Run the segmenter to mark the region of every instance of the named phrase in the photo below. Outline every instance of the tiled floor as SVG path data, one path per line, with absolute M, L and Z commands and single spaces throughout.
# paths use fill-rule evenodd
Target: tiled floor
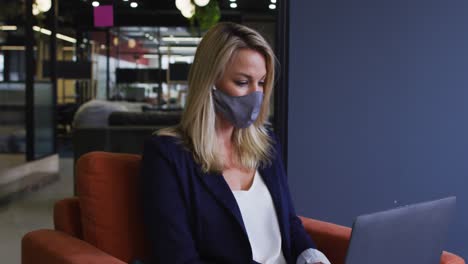
M 13 264 L 21 262 L 21 239 L 24 234 L 35 229 L 48 228 L 52 228 L 53 224 L 52 215 L 54 202 L 65 197 L 70 197 L 73 193 L 73 159 L 69 158 L 62 158 L 60 161 L 60 179 L 52 184 L 48 185 L 37 191 L 25 195 L 21 198 L 6 205 L 0 207 L 0 253 L 1 263 L 9 263 Z

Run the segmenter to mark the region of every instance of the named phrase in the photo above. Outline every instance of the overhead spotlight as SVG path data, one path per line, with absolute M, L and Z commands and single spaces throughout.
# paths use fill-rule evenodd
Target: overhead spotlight
M 278 1 L 276 0 L 270 0 L 271 2 L 272 3 L 274 4 Z
M 236 2 L 236 0 L 230 0 L 230 2 Z
M 133 39 L 129 39 L 128 42 L 128 47 L 131 48 L 135 48 L 136 46 L 136 41 Z
M 234 2 L 230 4 L 230 7 L 233 8 L 237 8 L 237 3 L 234 3 Z
M 273 10 L 274 9 L 276 9 L 276 5 L 275 4 L 271 4 L 270 3 L 269 8 Z
M 37 6 L 38 5 L 33 5 L 32 9 L 32 13 L 35 17 L 36 16 L 40 13 L 40 11 Z
M 134 8 L 138 7 L 138 3 L 136 2 L 131 2 L 130 5 L 133 9 Z
M 201 7 L 203 7 L 207 5 L 210 1 L 211 0 L 194 0 L 195 4 Z
M 92 4 L 93 7 L 97 7 L 101 4 L 97 1 L 93 1 Z
M 51 0 L 36 0 L 36 4 L 39 11 L 44 13 L 45 12 L 49 11 L 52 5 L 52 4 Z
M 175 2 L 176 8 L 180 11 L 181 11 L 189 7 L 191 3 L 190 0 L 176 0 Z
M 182 10 L 181 11 L 182 15 L 187 18 L 191 18 L 195 13 L 195 5 L 194 5 L 190 3 L 190 5 L 189 5 Z
M 130 0 L 123 0 L 124 2 L 128 2 Z

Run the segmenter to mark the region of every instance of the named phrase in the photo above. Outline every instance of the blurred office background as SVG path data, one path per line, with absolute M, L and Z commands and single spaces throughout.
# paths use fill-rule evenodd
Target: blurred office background
M 243 24 L 256 29 L 275 47 L 277 12 L 276 1 L 266 0 L 259 1 L 239 0 L 156 1 L 150 0 L 0 0 L 0 234 L 2 263 L 20 263 L 20 239 L 26 232 L 40 228 L 52 228 L 52 209 L 54 202 L 62 198 L 73 196 L 75 185 L 73 167 L 75 162 L 82 154 L 95 150 L 129 153 L 141 153 L 143 140 L 160 127 L 176 124 L 183 110 L 187 91 L 187 77 L 197 46 L 207 29 L 218 21 L 229 21 Z
M 177 123 L 183 110 L 187 88 L 187 74 L 197 46 L 207 27 L 218 20 L 241 23 L 259 30 L 274 48 L 280 64 L 271 120 L 283 144 L 291 191 L 298 214 L 349 226 L 357 215 L 451 195 L 458 196 L 458 205 L 445 248 L 468 258 L 468 197 L 466 193 L 468 166 L 465 160 L 468 156 L 467 96 L 468 42 L 468 4 L 462 1 L 422 0 L 371 1 L 299 0 L 211 0 L 203 9 L 185 5 L 186 1 L 120 0 L 109 1 L 75 0 L 0 0 L 0 235 L 0 254 L 6 263 L 19 263 L 21 236 L 34 229 L 52 227 L 52 207 L 55 200 L 74 195 L 74 162 L 84 153 L 95 150 L 117 152 L 140 153 L 142 140 L 158 128 Z

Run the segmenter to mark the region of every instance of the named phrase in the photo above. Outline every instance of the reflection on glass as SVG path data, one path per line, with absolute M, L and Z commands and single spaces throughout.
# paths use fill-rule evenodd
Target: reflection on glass
M 34 123 L 35 131 L 34 135 L 35 153 L 35 158 L 39 158 L 47 155 L 53 153 L 54 132 L 53 129 L 54 124 L 53 123 L 53 93 L 52 89 L 53 87 L 51 82 L 36 82 L 34 86 Z
M 3 53 L 0 52 L 0 82 L 3 81 L 4 81 L 4 57 Z

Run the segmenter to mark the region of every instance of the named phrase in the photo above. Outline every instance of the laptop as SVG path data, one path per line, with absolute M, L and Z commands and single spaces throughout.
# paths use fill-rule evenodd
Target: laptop
M 456 197 L 449 197 L 443 199 L 410 205 L 398 208 L 357 217 L 353 225 L 350 243 L 348 249 L 345 264 L 439 264 L 443 248 L 448 232 L 450 221 L 455 211 Z

